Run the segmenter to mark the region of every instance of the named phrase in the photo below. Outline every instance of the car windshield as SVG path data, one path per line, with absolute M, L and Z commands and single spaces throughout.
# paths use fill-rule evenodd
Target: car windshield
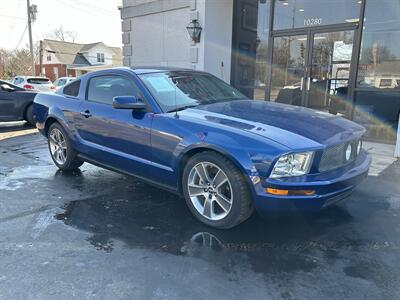
M 33 84 L 49 84 L 50 82 L 50 80 L 46 78 L 28 78 L 27 81 L 28 83 Z
M 173 71 L 169 72 L 151 73 L 139 75 L 146 86 L 150 91 L 163 110 L 169 112 L 178 110 L 203 104 L 208 104 L 218 102 L 238 100 L 247 98 L 243 94 L 216 77 L 205 73 L 185 71 Z

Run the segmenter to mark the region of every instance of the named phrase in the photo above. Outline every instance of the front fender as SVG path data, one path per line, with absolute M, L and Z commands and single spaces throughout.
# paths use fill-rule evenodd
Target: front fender
M 252 191 L 255 192 L 260 176 L 265 176 L 269 170 L 272 163 L 276 156 L 286 150 L 280 148 L 275 145 L 270 145 L 264 140 L 260 140 L 242 136 L 231 135 L 227 135 L 220 132 L 203 132 L 189 138 L 181 141 L 174 156 L 176 157 L 175 168 L 178 172 L 178 179 L 182 175 L 184 166 L 187 159 L 198 152 L 210 150 L 221 154 L 233 162 L 236 167 L 242 172 Z

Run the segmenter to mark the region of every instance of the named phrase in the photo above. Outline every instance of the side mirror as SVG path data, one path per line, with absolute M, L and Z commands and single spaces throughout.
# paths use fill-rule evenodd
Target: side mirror
M 15 91 L 15 89 L 7 84 L 1 84 L 1 90 L 9 92 Z
M 113 98 L 113 105 L 112 103 L 113 108 L 118 109 L 126 109 L 139 110 L 143 110 L 147 107 L 145 103 L 139 100 L 134 96 L 117 96 Z

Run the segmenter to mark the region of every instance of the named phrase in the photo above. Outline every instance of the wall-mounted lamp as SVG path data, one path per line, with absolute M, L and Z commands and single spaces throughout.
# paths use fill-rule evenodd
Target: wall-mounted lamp
M 200 42 L 200 40 L 202 28 L 198 20 L 195 19 L 191 21 L 186 28 L 193 42 L 198 43 Z

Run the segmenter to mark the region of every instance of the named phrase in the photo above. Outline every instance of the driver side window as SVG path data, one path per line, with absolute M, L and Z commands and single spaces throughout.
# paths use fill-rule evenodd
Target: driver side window
M 91 78 L 89 82 L 86 100 L 111 105 L 112 105 L 114 97 L 119 96 L 134 96 L 140 99 L 140 91 L 136 84 L 132 80 L 122 76 L 116 75 L 105 75 Z

